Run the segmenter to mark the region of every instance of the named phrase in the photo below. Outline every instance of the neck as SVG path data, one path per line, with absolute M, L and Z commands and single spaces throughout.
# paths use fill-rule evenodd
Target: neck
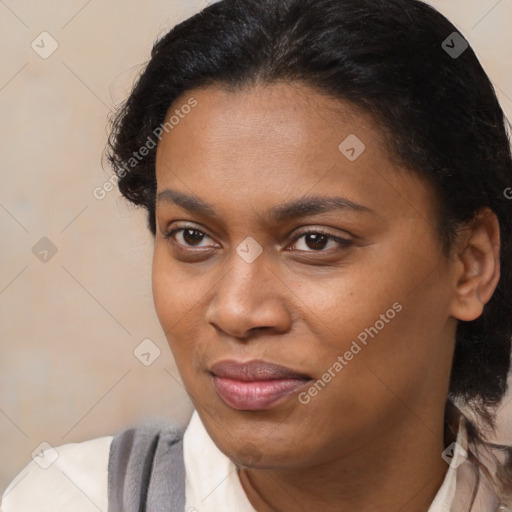
M 413 416 L 408 423 L 398 426 L 391 432 L 380 432 L 361 449 L 313 467 L 297 469 L 267 469 L 263 470 L 243 468 L 239 470 L 239 478 L 250 502 L 257 512 L 295 512 L 299 510 L 318 512 L 327 510 L 369 512 L 377 510 L 399 510 L 403 512 L 427 512 L 445 477 L 449 465 L 440 457 L 444 449 L 442 420 L 438 429 L 433 431 Z

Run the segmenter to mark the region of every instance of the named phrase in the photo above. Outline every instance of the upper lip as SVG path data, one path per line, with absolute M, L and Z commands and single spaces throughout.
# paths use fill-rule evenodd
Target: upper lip
M 254 360 L 243 362 L 232 360 L 224 360 L 213 365 L 210 370 L 215 376 L 227 378 L 235 380 L 251 382 L 252 381 L 276 380 L 285 379 L 310 379 L 310 377 L 304 374 L 278 364 L 261 360 Z

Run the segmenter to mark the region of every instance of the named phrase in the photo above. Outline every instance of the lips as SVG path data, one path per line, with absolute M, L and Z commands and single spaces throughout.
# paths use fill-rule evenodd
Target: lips
M 277 364 L 263 361 L 255 360 L 243 363 L 231 360 L 227 360 L 214 364 L 211 369 L 211 372 L 218 377 L 222 377 L 247 382 L 254 381 L 278 380 L 283 379 L 311 379 L 306 375 Z
M 309 376 L 277 364 L 264 361 L 255 360 L 243 363 L 231 360 L 226 360 L 212 365 L 211 372 L 215 388 L 221 399 L 232 408 L 239 410 L 258 410 L 267 409 L 276 405 L 303 387 L 311 380 Z

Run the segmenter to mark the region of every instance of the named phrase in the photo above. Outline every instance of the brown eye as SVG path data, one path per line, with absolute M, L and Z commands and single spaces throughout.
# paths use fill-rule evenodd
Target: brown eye
M 301 233 L 294 241 L 295 246 L 299 240 L 303 239 L 302 247 L 296 250 L 307 252 L 331 252 L 327 250 L 341 246 L 340 249 L 344 249 L 352 245 L 352 240 L 344 239 L 329 233 L 317 230 L 311 231 Z M 331 245 L 329 246 L 330 241 Z
M 205 235 L 199 231 L 194 229 L 184 229 L 182 234 L 183 238 L 186 243 L 194 246 L 199 244 L 201 242 Z
M 193 228 L 177 228 L 165 234 L 164 236 L 167 240 L 172 238 L 180 245 L 187 247 L 204 247 L 199 245 L 205 237 L 210 238 L 205 233 L 197 229 Z M 177 239 L 181 237 L 181 241 Z
M 325 235 L 317 233 L 309 233 L 305 235 L 305 242 L 308 247 L 314 250 L 320 250 L 324 249 L 327 244 L 329 240 L 329 237 Z

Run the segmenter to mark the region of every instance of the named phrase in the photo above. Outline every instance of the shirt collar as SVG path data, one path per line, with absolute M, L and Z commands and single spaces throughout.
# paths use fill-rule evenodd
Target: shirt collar
M 461 415 L 459 422 L 459 426 L 456 440 L 447 447 L 441 455 L 448 465 L 448 469 L 443 482 L 436 495 L 431 505 L 427 512 L 451 512 L 451 508 L 456 490 L 457 476 L 457 471 L 460 465 L 464 463 L 468 457 L 468 453 L 467 430 L 465 420 Z

